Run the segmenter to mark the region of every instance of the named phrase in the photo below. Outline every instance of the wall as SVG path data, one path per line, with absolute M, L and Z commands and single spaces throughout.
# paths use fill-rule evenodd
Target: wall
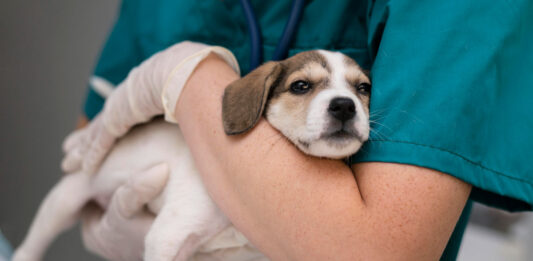
M 31 0 L 23 1 L 10 0 L 2 1 L 0 12 L 0 228 L 6 237 L 15 245 L 21 241 L 28 227 L 40 201 L 61 175 L 59 166 L 62 155 L 60 146 L 63 139 L 73 128 L 80 113 L 87 80 L 93 68 L 101 47 L 115 18 L 118 0 L 97 0 L 85 1 L 51 0 L 47 1 Z M 78 230 L 73 229 L 58 240 L 50 250 L 45 260 L 98 260 L 83 250 Z
M 57 181 L 61 175 L 59 166 L 62 155 L 60 147 L 62 140 L 73 128 L 81 109 L 82 102 L 86 89 L 86 82 L 91 72 L 103 42 L 107 35 L 115 17 L 118 0 L 101 0 L 83 1 L 51 0 L 47 1 L 31 0 L 23 1 L 10 0 L 3 1 L 0 10 L 0 228 L 10 241 L 16 245 L 21 241 L 40 202 L 46 193 Z M 526 214 L 523 219 L 531 221 L 519 223 L 516 233 L 498 234 L 491 228 L 471 225 L 466 235 L 459 260 L 484 260 L 480 254 L 498 259 L 498 255 L 510 257 L 520 256 L 527 260 L 531 260 L 532 251 L 526 247 L 532 243 L 530 237 L 520 236 L 520 231 L 533 231 L 533 214 Z M 51 248 L 45 260 L 98 260 L 83 249 L 77 229 L 64 234 Z M 489 246 L 492 241 L 505 247 L 480 250 L 485 246 Z M 519 234 L 516 239 L 510 235 Z M 514 249 L 509 253 L 508 248 Z

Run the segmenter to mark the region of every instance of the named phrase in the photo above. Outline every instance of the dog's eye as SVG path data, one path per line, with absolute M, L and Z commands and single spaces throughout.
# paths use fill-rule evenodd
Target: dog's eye
M 369 83 L 362 83 L 357 86 L 357 91 L 362 94 L 364 95 L 368 95 L 370 94 L 371 86 Z
M 293 82 L 290 87 L 290 91 L 295 94 L 303 94 L 311 90 L 311 85 L 309 82 L 300 80 L 300 81 Z

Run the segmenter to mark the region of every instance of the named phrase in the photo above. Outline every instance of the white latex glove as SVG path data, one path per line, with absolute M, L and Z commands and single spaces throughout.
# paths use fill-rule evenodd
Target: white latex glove
M 169 167 L 165 164 L 160 164 L 140 173 L 132 175 L 129 181 L 116 190 L 105 213 L 98 206 L 92 205 L 87 206 L 82 213 L 82 236 L 85 247 L 90 251 L 106 259 L 116 261 L 131 261 L 143 259 L 144 243 L 144 239 L 154 220 L 155 216 L 147 211 L 145 207 L 146 204 L 157 197 L 165 187 L 169 173 Z
M 233 54 L 225 48 L 209 46 L 202 44 L 185 41 L 177 44 L 157 53 L 132 70 L 127 77 L 111 94 L 108 98 L 101 113 L 85 128 L 74 133 L 67 137 L 63 145 L 63 149 L 66 154 L 62 163 L 63 171 L 69 173 L 81 168 L 88 172 L 94 172 L 99 166 L 101 161 L 117 139 L 125 134 L 134 125 L 145 122 L 157 115 L 164 114 L 167 121 L 176 123 L 174 116 L 175 107 L 183 87 L 198 64 L 210 54 L 215 53 L 228 63 L 239 74 L 239 66 Z

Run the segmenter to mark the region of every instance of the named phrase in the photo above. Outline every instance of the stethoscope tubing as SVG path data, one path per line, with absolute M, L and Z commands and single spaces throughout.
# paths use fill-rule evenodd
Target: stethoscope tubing
M 289 48 L 292 41 L 296 33 L 303 11 L 305 3 L 305 0 L 293 0 L 290 14 L 281 37 L 275 50 L 272 60 L 277 61 L 285 59 L 287 57 Z
M 276 47 L 272 60 L 277 61 L 285 59 L 287 56 L 290 45 L 296 33 L 303 11 L 305 4 L 305 0 L 294 0 L 292 3 L 290 14 L 280 39 Z M 242 6 L 246 17 L 248 30 L 250 37 L 251 48 L 250 53 L 250 71 L 258 67 L 263 61 L 263 48 L 261 36 L 261 31 L 254 12 L 249 0 L 239 0 Z
M 254 12 L 249 0 L 240 0 L 241 5 L 243 8 L 247 23 L 248 31 L 250 38 L 251 48 L 250 53 L 251 51 L 250 60 L 250 71 L 251 71 L 260 65 L 263 61 L 261 31 Z

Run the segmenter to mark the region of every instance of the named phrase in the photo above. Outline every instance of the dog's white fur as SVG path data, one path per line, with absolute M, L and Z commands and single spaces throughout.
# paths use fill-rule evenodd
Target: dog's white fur
M 304 146 L 297 142 L 293 142 L 301 150 L 310 155 L 335 159 L 342 158 L 354 153 L 361 147 L 362 143 L 368 139 L 370 127 L 369 126 L 369 116 L 363 108 L 363 105 L 357 96 L 353 93 L 354 86 L 350 86 L 346 80 L 346 75 L 352 73 L 360 73 L 355 77 L 362 77 L 368 80 L 359 67 L 354 65 L 352 69 L 348 67 L 345 61 L 346 56 L 341 53 L 322 50 L 317 51 L 324 57 L 332 70 L 330 74 L 318 64 L 309 68 L 304 68 L 308 73 L 316 75 L 328 74 L 330 81 L 329 86 L 314 97 L 307 109 L 305 123 L 301 124 L 290 117 L 286 117 L 287 113 L 287 105 L 282 103 L 271 104 L 267 113 L 269 122 L 291 140 L 294 141 L 299 140 L 307 143 L 310 146 Z M 349 98 L 354 102 L 357 113 L 354 119 L 350 122 L 361 136 L 360 139 L 351 139 L 347 140 L 341 144 L 333 144 L 323 138 L 323 134 L 331 123 L 332 119 L 328 113 L 328 107 L 332 99 L 338 97 Z
M 354 87 L 347 84 L 345 76 L 347 72 L 343 54 L 321 50 L 320 53 L 325 57 L 333 69 L 331 74 L 331 87 L 319 93 L 312 102 L 308 113 L 307 122 L 312 123 L 319 127 L 310 132 L 311 139 L 318 141 L 314 142 L 310 142 L 309 154 L 319 156 L 330 158 L 341 158 L 356 151 L 361 147 L 362 143 L 368 139 L 369 127 L 369 116 L 364 113 L 363 105 L 356 95 L 351 91 Z M 330 118 L 327 111 L 330 101 L 336 97 L 343 97 L 351 99 L 355 105 L 357 113 L 353 122 L 353 127 L 358 130 L 362 134 L 361 140 L 350 140 L 345 146 L 334 148 L 323 139 L 319 139 L 321 133 L 330 123 Z M 307 130 L 313 130 L 310 126 Z
M 39 210 L 26 238 L 15 254 L 13 261 L 40 260 L 48 246 L 56 236 L 76 222 L 80 210 L 91 199 L 96 200 L 105 207 L 114 191 L 128 180 L 131 174 L 165 161 L 170 169 L 170 176 L 164 192 L 148 206 L 157 216 L 145 240 L 145 260 L 156 261 L 173 260 L 178 253 L 178 260 L 187 260 L 196 252 L 208 249 L 215 249 L 219 246 L 247 248 L 245 252 L 237 252 L 232 256 L 225 256 L 226 260 L 256 260 L 267 259 L 243 239 L 209 197 L 193 164 L 193 160 L 177 125 L 157 120 L 135 128 L 116 144 L 97 173 L 93 175 L 80 172 L 64 176 L 46 197 Z M 307 109 L 305 124 L 298 126 L 293 125 L 298 122 L 286 115 L 292 115 L 284 111 L 288 107 L 282 102 L 270 104 L 267 113 L 269 122 L 305 152 L 312 155 L 334 158 L 344 157 L 355 152 L 368 137 L 368 117 L 361 102 L 345 81 L 346 69 L 345 56 L 339 53 L 320 51 L 332 70 L 330 76 L 330 87 L 320 91 L 313 99 Z M 321 138 L 332 120 L 327 111 L 329 102 L 336 97 L 346 97 L 354 101 L 358 113 L 353 121 L 354 127 L 362 137 L 334 145 Z M 308 143 L 308 147 L 299 146 L 296 140 L 302 140 Z M 228 237 L 228 229 L 233 236 Z M 225 229 L 226 233 L 220 234 Z
M 250 257 L 259 258 L 261 254 L 242 241 L 242 236 L 236 231 L 228 237 L 228 230 L 235 230 L 209 197 L 193 164 L 193 160 L 177 125 L 166 123 L 160 119 L 136 128 L 129 132 L 126 137 L 118 142 L 109 154 L 98 173 L 91 175 L 81 172 L 66 175 L 49 193 L 42 204 L 26 238 L 15 254 L 13 261 L 32 260 L 40 260 L 46 248 L 57 235 L 75 223 L 82 207 L 91 199 L 97 200 L 99 204 L 105 207 L 114 191 L 128 180 L 132 173 L 136 173 L 158 163 L 164 162 L 168 164 L 170 171 L 169 180 L 163 193 L 149 205 L 150 210 L 158 214 L 146 238 L 145 260 L 172 260 L 176 255 L 188 257 L 202 244 L 213 250 L 221 245 L 248 248 L 247 252 L 236 252 L 229 255 L 228 260 L 246 260 Z M 216 234 L 224 230 L 226 231 L 217 238 Z M 195 238 L 187 240 L 194 233 Z

